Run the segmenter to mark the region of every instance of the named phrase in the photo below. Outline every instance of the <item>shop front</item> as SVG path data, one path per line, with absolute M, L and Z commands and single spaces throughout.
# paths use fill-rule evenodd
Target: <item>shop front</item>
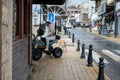
M 100 27 L 101 31 L 101 34 L 105 35 L 109 35 L 110 33 L 114 31 L 114 6 L 110 6 L 106 4 L 108 3 L 104 3 L 100 5 L 102 6 L 99 7 L 98 13 L 98 16 L 102 17 L 101 18 L 99 22 L 99 23 L 101 26 L 100 25 L 101 29 Z
M 116 7 L 117 19 L 117 28 L 118 36 L 120 36 L 120 2 L 118 2 L 117 4 L 116 2 Z
M 100 20 L 98 22 L 99 27 L 98 28 L 99 34 L 106 34 L 107 30 L 105 26 L 105 19 L 106 7 L 107 3 L 105 2 L 101 4 L 98 8 L 98 15 L 100 18 Z

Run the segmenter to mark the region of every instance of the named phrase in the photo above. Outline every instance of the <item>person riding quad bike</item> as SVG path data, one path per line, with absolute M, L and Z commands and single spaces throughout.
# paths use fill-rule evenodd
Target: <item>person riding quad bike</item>
M 57 43 L 57 42 L 60 38 L 60 36 L 56 35 L 55 36 L 54 28 L 49 24 L 51 23 L 47 21 L 46 24 L 46 29 L 44 30 L 40 28 L 37 30 L 37 36 L 35 36 L 35 37 L 32 41 L 32 47 L 33 45 L 32 50 L 32 56 L 33 60 L 39 60 L 42 56 L 42 54 L 43 52 L 47 54 L 48 55 L 54 54 L 52 55 L 56 58 L 60 58 L 62 56 L 62 52 L 63 53 L 61 48 L 59 47 L 55 47 L 54 49 L 52 45 L 55 43 Z

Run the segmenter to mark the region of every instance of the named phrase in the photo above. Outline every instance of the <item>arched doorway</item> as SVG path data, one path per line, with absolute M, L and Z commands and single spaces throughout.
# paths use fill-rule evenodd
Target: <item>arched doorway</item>
M 63 19 L 67 18 L 66 17 L 66 13 L 65 9 L 60 6 L 55 5 L 53 6 L 48 6 L 48 13 L 52 12 L 53 14 L 54 12 L 56 26 L 58 30 L 58 32 L 61 32 L 62 30 L 62 23 Z

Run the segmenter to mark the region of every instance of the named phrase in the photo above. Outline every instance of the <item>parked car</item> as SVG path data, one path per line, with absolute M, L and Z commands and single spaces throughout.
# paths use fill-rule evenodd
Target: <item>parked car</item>
M 71 23 L 69 22 L 67 22 L 66 25 L 66 29 L 71 29 L 72 27 Z

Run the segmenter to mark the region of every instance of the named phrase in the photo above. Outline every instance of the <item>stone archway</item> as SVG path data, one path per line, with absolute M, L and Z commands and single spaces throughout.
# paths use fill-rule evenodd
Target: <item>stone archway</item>
M 65 12 L 64 8 L 61 7 L 56 5 L 57 6 L 52 6 L 48 7 L 48 12 L 52 12 L 57 16 L 59 16 L 63 18 L 66 16 L 66 10 Z
M 54 13 L 56 25 L 59 33 L 60 32 L 62 31 L 62 19 L 65 19 L 66 17 L 66 12 L 64 8 L 61 7 L 63 6 L 59 6 L 56 5 L 52 6 L 48 6 L 48 10 L 47 8 L 48 14 L 50 12 Z

